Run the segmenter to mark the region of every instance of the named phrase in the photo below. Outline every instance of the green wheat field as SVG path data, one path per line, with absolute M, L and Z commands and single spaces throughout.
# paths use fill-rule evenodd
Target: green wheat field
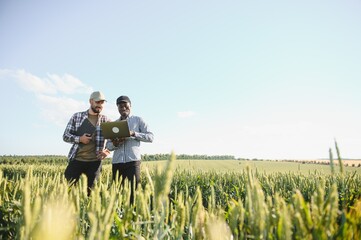
M 76 186 L 70 188 L 63 175 L 66 165 L 66 158 L 54 156 L 0 156 L 0 239 L 357 239 L 361 239 L 361 161 L 346 162 L 339 159 L 333 160 L 330 154 L 330 161 L 274 161 L 248 160 L 177 160 L 173 154 L 168 160 L 158 161 L 144 161 L 141 166 L 141 184 L 136 191 L 134 205 L 129 205 L 130 189 L 111 182 L 111 168 L 110 159 L 105 160 L 101 177 L 88 198 L 84 176 Z

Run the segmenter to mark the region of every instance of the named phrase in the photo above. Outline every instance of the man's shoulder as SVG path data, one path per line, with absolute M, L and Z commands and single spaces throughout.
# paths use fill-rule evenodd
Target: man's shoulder
M 105 115 L 101 114 L 99 114 L 99 117 L 102 122 L 106 122 L 111 121 L 111 119 Z
M 130 114 L 129 119 L 139 120 L 143 119 L 139 116 L 135 115 L 131 115 Z
M 141 117 L 136 115 L 132 115 L 130 116 L 129 117 L 129 121 L 134 122 L 140 123 L 144 123 L 144 119 Z
M 73 117 L 79 117 L 87 115 L 87 110 L 85 111 L 77 112 L 73 114 Z

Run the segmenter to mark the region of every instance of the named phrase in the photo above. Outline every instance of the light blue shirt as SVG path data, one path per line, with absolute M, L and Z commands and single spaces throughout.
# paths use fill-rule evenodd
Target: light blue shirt
M 140 146 L 141 142 L 153 142 L 153 137 L 154 139 L 153 133 L 149 130 L 148 126 L 141 117 L 131 115 L 126 119 L 129 126 L 129 130 L 134 132 L 136 136 L 128 137 L 125 142 L 121 144 L 117 147 L 114 146 L 111 140 L 108 140 L 105 147 L 111 151 L 114 151 L 112 161 L 113 164 L 120 163 L 124 163 L 134 161 L 141 161 L 141 155 Z M 121 121 L 119 119 L 115 121 Z

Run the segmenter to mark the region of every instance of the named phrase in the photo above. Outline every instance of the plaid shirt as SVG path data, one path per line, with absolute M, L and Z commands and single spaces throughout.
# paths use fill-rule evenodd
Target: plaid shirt
M 86 118 L 88 118 L 88 110 L 87 110 L 83 112 L 78 112 L 74 114 L 73 115 L 69 121 L 64 132 L 63 136 L 63 140 L 66 142 L 71 143 L 73 144 L 68 155 L 68 160 L 70 161 L 74 160 L 75 157 L 78 151 L 80 142 L 80 136 L 75 135 L 76 132 Z M 105 144 L 105 140 L 101 133 L 100 124 L 101 123 L 110 121 L 110 119 L 109 119 L 104 115 L 99 114 L 98 116 L 98 120 L 96 126 L 95 134 L 96 154 L 97 154 L 102 150 L 104 149 Z

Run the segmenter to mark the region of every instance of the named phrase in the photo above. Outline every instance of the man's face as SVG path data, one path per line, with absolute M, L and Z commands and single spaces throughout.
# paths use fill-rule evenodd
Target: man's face
M 92 98 L 90 101 L 92 111 L 95 113 L 99 113 L 98 114 L 102 111 L 104 102 L 105 102 L 104 100 L 100 101 L 94 101 Z
M 122 119 L 124 119 L 128 117 L 130 113 L 131 107 L 130 103 L 124 102 L 120 102 L 122 103 L 117 104 L 119 113 L 120 113 Z

